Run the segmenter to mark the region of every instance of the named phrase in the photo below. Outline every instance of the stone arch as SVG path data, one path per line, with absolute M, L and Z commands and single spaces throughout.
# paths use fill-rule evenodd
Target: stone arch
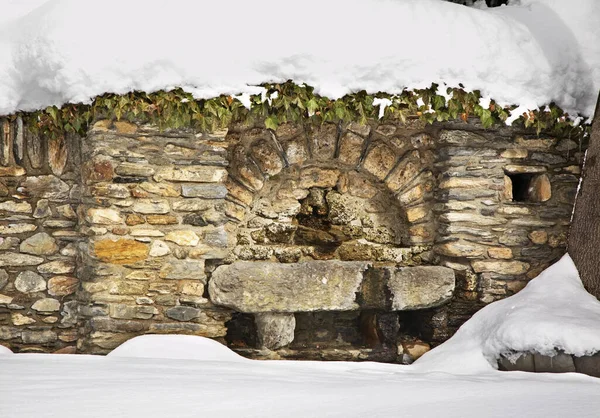
M 405 245 L 432 244 L 434 239 L 433 192 L 435 187 L 433 141 L 427 133 L 418 129 L 405 129 L 393 124 L 381 124 L 363 125 L 352 123 L 346 125 L 329 123 L 318 126 L 286 123 L 274 131 L 258 127 L 230 133 L 236 144 L 230 152 L 227 213 L 239 223 L 245 220 L 265 191 L 268 184 L 286 177 L 286 181 L 292 182 L 295 173 L 297 190 L 290 190 L 291 195 L 279 194 L 277 204 L 283 205 L 287 200 L 296 202 L 305 198 L 304 193 L 314 187 L 346 191 L 348 187 L 356 189 L 362 180 L 366 189 L 373 188 L 392 197 L 394 206 L 399 210 L 400 220 L 407 225 Z M 367 200 L 373 197 L 365 190 L 364 196 Z
M 327 124 L 319 125 L 284 124 L 274 131 L 258 128 L 230 132 L 227 213 L 237 224 L 237 242 L 226 262 L 231 265 L 218 267 L 209 281 L 209 292 L 213 303 L 232 308 L 241 320 L 229 327 L 247 330 L 253 314 L 259 342 L 270 348 L 285 346 L 293 341 L 300 345 L 314 341 L 302 341 L 303 331 L 317 329 L 324 322 L 331 324 L 325 333 L 347 332 L 343 337 L 333 337 L 351 345 L 382 344 L 389 350 L 395 343 L 400 311 L 429 308 L 447 302 L 454 288 L 454 273 L 442 267 L 416 267 L 414 278 L 404 277 L 403 267 L 431 263 L 427 255 L 436 229 L 433 207 L 435 186 L 433 140 L 421 127 L 415 129 L 398 124 Z M 294 334 L 295 321 L 299 321 L 298 342 Z M 405 305 L 396 303 L 402 299 L 416 298 Z M 421 287 L 410 284 L 414 282 L 429 283 Z

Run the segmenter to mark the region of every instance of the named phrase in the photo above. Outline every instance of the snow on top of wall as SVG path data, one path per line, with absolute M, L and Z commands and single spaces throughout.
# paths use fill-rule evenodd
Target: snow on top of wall
M 124 93 L 133 90 L 151 91 L 182 87 L 201 99 L 224 94 L 257 93 L 256 85 L 266 82 L 281 82 L 289 79 L 314 86 L 319 94 L 334 98 L 356 91 L 399 93 L 405 88 L 428 88 L 432 82 L 481 90 L 484 96 L 494 98 L 499 104 L 519 104 L 531 109 L 554 101 L 570 114 L 592 116 L 600 81 L 600 3 L 595 0 L 579 0 L 574 8 L 571 0 L 522 0 L 520 5 L 489 9 L 467 7 L 439 0 L 306 0 L 293 6 L 277 0 L 233 0 L 220 2 L 113 0 L 93 3 L 77 0 L 4 0 L 0 7 L 0 82 L 0 115 L 70 102 L 89 102 L 93 97 L 107 92 Z
M 577 270 L 570 256 L 566 254 L 556 263 L 530 282 L 523 290 L 513 296 L 486 306 L 465 323 L 451 339 L 425 355 L 415 363 L 415 368 L 430 371 L 444 371 L 460 373 L 474 373 L 490 368 L 490 364 L 494 364 L 501 354 L 510 355 L 519 352 L 535 352 L 552 356 L 556 349 L 578 356 L 589 355 L 600 351 L 600 302 L 584 289 Z

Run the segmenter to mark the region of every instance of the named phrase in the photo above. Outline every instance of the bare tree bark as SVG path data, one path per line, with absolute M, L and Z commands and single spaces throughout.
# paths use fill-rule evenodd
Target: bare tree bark
M 579 271 L 582 281 L 588 292 L 600 299 L 600 97 L 599 97 L 592 126 L 592 131 L 581 180 L 580 188 L 576 200 L 574 214 L 568 240 L 568 251 Z

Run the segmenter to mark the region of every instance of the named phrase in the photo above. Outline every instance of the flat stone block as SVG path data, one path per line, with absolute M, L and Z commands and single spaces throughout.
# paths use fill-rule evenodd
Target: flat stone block
M 448 301 L 452 296 L 455 286 L 455 275 L 453 270 L 447 267 L 435 266 L 422 266 L 420 267 L 413 267 L 401 268 L 395 271 L 391 276 L 388 282 L 388 288 L 392 296 L 391 310 L 407 310 L 424 309 L 438 306 Z
M 219 266 L 214 272 L 209 284 L 209 292 L 212 303 L 226 306 L 241 312 L 251 313 L 264 312 L 283 312 L 342 311 L 359 309 L 355 298 L 368 264 L 361 262 L 318 261 L 284 264 L 265 262 L 250 262 L 241 261 L 228 265 Z

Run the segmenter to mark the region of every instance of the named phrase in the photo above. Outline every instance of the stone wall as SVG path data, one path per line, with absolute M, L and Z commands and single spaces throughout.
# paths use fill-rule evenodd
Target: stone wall
M 583 148 L 573 141 L 510 128 L 484 129 L 475 122 L 425 125 L 415 119 L 403 123 L 335 124 L 283 124 L 275 132 L 260 126 L 233 125 L 210 135 L 185 130 L 161 132 L 154 127 L 102 120 L 95 123 L 85 139 L 40 140 L 17 123 L 4 123 L 0 194 L 2 240 L 0 247 L 0 342 L 16 350 L 72 350 L 76 342 L 79 352 L 105 353 L 131 337 L 144 333 L 187 333 L 219 339 L 250 356 L 276 358 L 375 359 L 410 362 L 428 345 L 444 341 L 482 305 L 515 293 L 563 253 Z
M 0 174 L 0 342 L 17 351 L 43 351 L 74 352 L 77 339 L 77 302 L 75 296 L 79 283 L 75 273 L 78 243 L 83 239 L 78 230 L 78 218 L 76 211 L 80 201 L 79 172 L 81 163 L 79 138 L 69 136 L 42 141 L 24 128 L 21 119 L 13 123 L 2 122 L 0 136 L 2 152 Z
M 111 350 L 124 341 L 141 333 L 182 333 L 216 338 L 226 336 L 225 322 L 231 317 L 228 310 L 214 306 L 205 296 L 207 276 L 215 261 L 224 259 L 235 236 L 235 227 L 224 214 L 227 171 L 227 145 L 224 134 L 202 135 L 184 132 L 165 134 L 153 129 L 144 129 L 128 123 L 102 121 L 96 123 L 83 143 L 81 230 L 89 237 L 82 249 L 82 282 L 78 296 L 81 303 L 80 314 L 83 326 L 80 347 L 83 352 L 103 353 Z

